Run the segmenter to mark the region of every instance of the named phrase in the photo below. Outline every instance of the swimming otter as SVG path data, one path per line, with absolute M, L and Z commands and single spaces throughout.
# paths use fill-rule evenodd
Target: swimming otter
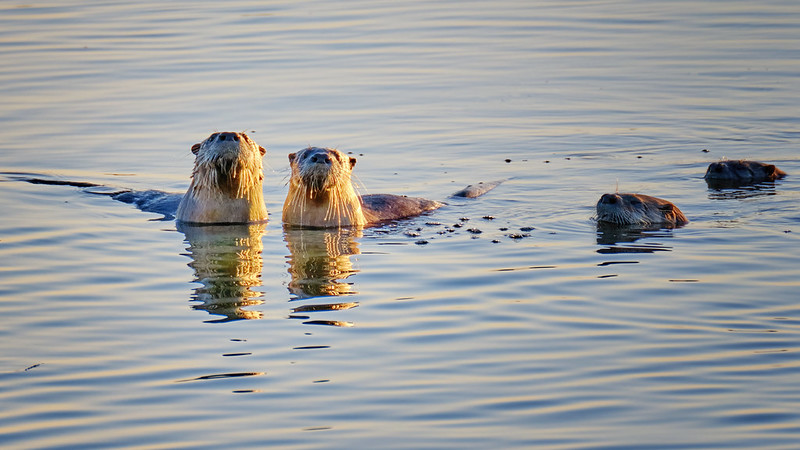
M 666 200 L 642 194 L 625 193 L 621 194 L 617 193 L 612 194 L 608 193 L 602 195 L 596 206 L 597 215 L 596 219 L 600 222 L 606 222 L 621 225 L 649 225 L 662 224 L 668 227 L 680 226 L 690 222 L 683 213 L 672 203 Z
M 191 184 L 181 200 L 175 217 L 180 222 L 206 224 L 243 223 L 261 222 L 267 220 L 267 212 L 263 197 L 262 186 L 263 177 L 262 164 L 265 149 L 257 144 L 244 133 L 228 132 L 212 133 L 206 140 L 191 147 L 192 152 L 196 155 Z
M 23 174 L 12 174 L 18 179 L 36 184 L 73 186 L 83 188 L 86 193 L 109 196 L 115 200 L 134 205 L 142 211 L 160 214 L 166 219 L 174 219 L 187 224 L 237 224 L 262 222 L 268 219 L 262 191 L 262 158 L 266 150 L 257 144 L 244 133 L 228 132 L 212 133 L 206 140 L 191 147 L 191 151 L 196 155 L 190 186 L 185 194 L 163 192 L 159 190 L 135 190 L 115 188 L 88 182 L 57 180 L 40 177 L 30 177 Z
M 348 156 L 337 150 L 328 148 L 310 147 L 288 155 L 292 172 L 289 184 L 289 191 L 283 207 L 283 220 L 286 225 L 295 226 L 327 228 L 332 227 L 361 227 L 413 216 L 442 207 L 443 203 L 422 198 L 385 194 L 379 194 L 359 196 L 354 190 L 350 176 L 357 159 Z
M 755 161 L 743 160 L 735 160 L 731 161 L 724 161 L 714 162 L 709 165 L 704 178 L 710 185 L 714 184 L 719 185 L 734 185 L 751 184 L 768 181 L 773 181 L 784 177 L 787 174 L 772 164 L 767 164 Z

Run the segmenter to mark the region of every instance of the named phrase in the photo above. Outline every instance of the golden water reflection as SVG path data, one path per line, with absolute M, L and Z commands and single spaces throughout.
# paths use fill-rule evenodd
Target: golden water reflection
M 293 297 L 293 301 L 303 300 L 319 297 L 333 297 L 354 294 L 353 285 L 347 281 L 351 275 L 358 272 L 353 266 L 351 256 L 359 254 L 358 244 L 354 239 L 361 236 L 361 231 L 356 229 L 307 229 L 286 227 L 283 232 L 289 251 L 287 258 L 289 265 L 288 271 L 291 277 L 288 288 Z M 346 310 L 358 306 L 357 302 L 342 302 L 336 303 L 326 302 L 313 304 L 304 304 L 293 308 L 291 318 L 306 320 L 306 324 L 337 326 L 352 326 L 352 323 L 338 320 L 311 320 L 310 313 Z
M 286 227 L 283 231 L 289 252 L 288 260 L 291 279 L 288 290 L 299 299 L 321 296 L 336 296 L 353 294 L 352 285 L 345 280 L 355 272 L 350 257 L 359 254 L 358 243 L 353 239 L 361 236 L 361 231 L 353 229 L 307 229 Z
M 265 224 L 205 226 L 190 226 L 178 224 L 178 228 L 186 237 L 188 256 L 193 260 L 188 264 L 194 271 L 194 281 L 202 285 L 194 290 L 192 300 L 198 302 L 192 308 L 223 317 L 209 322 L 223 322 L 245 319 L 259 319 L 263 316 L 262 312 L 245 309 L 245 307 L 263 304 L 263 294 L 252 289 L 262 284 L 261 277 L 263 263 L 262 254 L 263 248 L 262 237 L 265 231 Z

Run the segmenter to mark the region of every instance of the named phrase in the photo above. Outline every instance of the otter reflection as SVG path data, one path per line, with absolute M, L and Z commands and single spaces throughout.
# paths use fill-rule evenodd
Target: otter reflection
M 714 183 L 708 182 L 708 198 L 712 200 L 740 200 L 764 196 L 770 196 L 777 195 L 774 182 L 764 182 L 755 184 L 747 185 L 728 183 Z
M 351 284 L 346 281 L 349 276 L 357 272 L 353 267 L 350 257 L 359 254 L 358 243 L 353 239 L 362 236 L 358 229 L 314 229 L 285 227 L 284 234 L 289 252 L 287 258 L 291 279 L 287 287 L 294 297 L 292 301 L 302 300 L 318 297 L 343 296 L 355 293 Z M 301 319 L 310 319 L 307 313 L 348 309 L 359 305 L 354 302 L 342 302 L 338 303 L 327 302 L 318 304 L 306 304 L 292 308 L 292 318 Z M 351 323 L 331 320 L 310 320 L 303 323 L 340 326 L 350 326 Z
M 637 244 L 632 244 L 641 238 L 673 238 L 672 233 L 668 230 L 663 229 L 663 225 L 653 225 L 649 226 L 635 225 L 621 225 L 602 222 L 597 222 L 597 244 L 609 246 L 596 251 L 602 254 L 627 253 L 652 253 L 662 251 L 670 251 L 672 248 L 659 243 Z M 620 243 L 625 243 L 628 245 L 616 245 Z
M 251 289 L 261 285 L 263 237 L 265 230 L 265 224 L 204 226 L 191 226 L 178 222 L 178 230 L 184 233 L 189 246 L 187 255 L 193 260 L 188 264 L 196 272 L 194 281 L 202 284 L 193 291 L 192 300 L 198 302 L 192 308 L 205 311 L 223 318 L 206 322 L 223 322 L 245 319 L 259 319 L 263 316 L 261 312 L 244 309 L 244 307 L 262 304 L 262 294 Z

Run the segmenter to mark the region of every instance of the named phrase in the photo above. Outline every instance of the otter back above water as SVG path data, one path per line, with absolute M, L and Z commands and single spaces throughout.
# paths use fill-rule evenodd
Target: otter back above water
M 338 150 L 330 148 L 309 147 L 288 155 L 291 171 L 288 194 L 284 203 L 282 219 L 285 225 L 321 228 L 374 226 L 386 222 L 417 216 L 442 207 L 445 203 L 418 197 L 411 197 L 389 194 L 376 194 L 360 196 L 353 186 L 352 173 L 357 161 L 355 157 L 349 156 Z M 484 184 L 470 185 L 454 194 L 454 196 L 475 198 L 488 192 L 503 181 L 497 181 Z

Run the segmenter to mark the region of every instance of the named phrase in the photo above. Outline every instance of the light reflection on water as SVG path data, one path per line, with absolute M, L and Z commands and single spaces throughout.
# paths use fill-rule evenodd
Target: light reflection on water
M 547 447 L 794 447 L 800 438 L 798 381 L 798 209 L 800 66 L 794 47 L 800 36 L 800 11 L 794 2 L 413 2 L 393 5 L 365 2 L 17 5 L 0 6 L 0 95 L 0 171 L 36 174 L 135 189 L 184 190 L 188 183 L 192 144 L 215 130 L 244 130 L 268 150 L 264 187 L 271 221 L 259 226 L 180 227 L 119 202 L 68 186 L 33 185 L 0 175 L 0 445 L 11 448 L 76 447 Z M 364 193 L 423 195 L 449 204 L 431 215 L 360 232 L 283 229 L 279 219 L 288 173 L 286 154 L 308 145 L 335 146 L 357 157 L 356 175 Z M 655 195 L 675 202 L 691 223 L 675 230 L 606 228 L 590 220 L 600 194 L 617 190 Z M 724 157 L 760 159 L 774 163 L 790 175 L 774 183 L 740 187 L 708 187 L 702 178 L 708 163 Z M 447 198 L 468 183 L 509 179 L 484 198 Z

